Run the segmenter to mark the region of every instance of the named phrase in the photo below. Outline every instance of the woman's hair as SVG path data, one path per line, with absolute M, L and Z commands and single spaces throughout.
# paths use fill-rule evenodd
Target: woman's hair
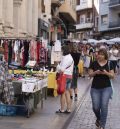
M 102 54 L 103 56 L 104 54 L 105 59 L 108 60 L 108 55 L 107 50 L 102 48 L 103 49 L 101 49 L 98 51 L 98 55 Z
M 77 53 L 78 51 L 78 45 L 74 44 L 73 47 L 72 52 L 73 52 Z
M 67 55 L 70 54 L 70 50 L 68 45 L 65 45 L 62 47 L 63 55 Z

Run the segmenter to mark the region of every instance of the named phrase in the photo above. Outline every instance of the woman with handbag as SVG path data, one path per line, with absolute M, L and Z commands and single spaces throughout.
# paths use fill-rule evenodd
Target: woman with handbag
M 114 68 L 111 61 L 109 65 L 108 58 L 108 54 L 106 50 L 105 49 L 101 49 L 98 51 L 97 60 L 93 62 L 90 66 L 89 73 L 90 77 L 93 77 L 92 85 L 91 90 L 91 97 L 92 101 L 93 111 L 96 117 L 97 118 L 95 123 L 98 128 L 101 129 L 105 129 L 106 122 L 107 118 L 108 110 L 109 99 L 111 98 L 112 92 L 112 87 L 110 79 L 113 78 L 114 78 Z
M 62 94 L 61 92 L 60 101 L 60 108 L 57 112 L 56 110 L 56 113 L 70 113 L 71 111 L 71 105 L 70 92 L 70 88 L 72 80 L 73 69 L 74 63 L 73 59 L 70 53 L 68 45 L 67 45 L 62 48 L 63 54 L 63 56 L 61 60 L 60 64 L 58 64 L 57 68 L 57 72 L 60 73 L 64 74 L 64 75 L 66 79 L 66 81 L 64 85 L 65 85 L 65 90 Z M 67 104 L 66 111 L 65 108 L 65 102 Z

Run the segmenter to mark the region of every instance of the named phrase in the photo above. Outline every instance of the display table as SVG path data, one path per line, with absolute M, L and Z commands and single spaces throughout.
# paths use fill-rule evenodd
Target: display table
M 37 103 L 38 105 L 40 101 L 41 105 L 41 108 L 43 108 L 43 103 L 44 99 L 47 99 L 47 78 L 45 78 L 41 80 L 36 79 L 32 78 L 31 79 L 29 78 L 25 78 L 27 79 L 17 80 L 12 82 L 13 84 L 15 96 L 18 96 L 22 98 L 24 102 L 24 105 L 27 110 L 27 117 L 29 117 L 31 112 L 33 112 L 36 107 L 37 109 Z
M 56 76 L 56 72 L 47 72 L 48 76 L 47 88 L 49 89 L 53 89 L 54 90 L 53 95 L 55 96 L 59 95 L 57 93 L 57 89 Z M 14 74 L 26 74 L 27 71 L 25 70 L 14 70 L 14 72 L 13 70 Z M 31 71 L 34 73 L 40 73 L 43 71 Z M 12 70 L 9 70 L 9 73 L 12 73 Z
M 54 90 L 53 95 L 55 96 L 59 95 L 57 93 L 57 89 L 56 76 L 56 72 L 48 72 L 48 88 L 53 89 Z

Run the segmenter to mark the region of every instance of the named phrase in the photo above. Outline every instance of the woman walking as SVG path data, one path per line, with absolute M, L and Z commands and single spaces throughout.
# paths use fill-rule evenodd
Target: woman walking
M 70 96 L 72 100 L 73 98 L 73 93 L 74 95 L 74 100 L 77 101 L 78 99 L 78 88 L 77 83 L 79 75 L 79 71 L 78 66 L 80 58 L 80 54 L 81 55 L 79 51 L 78 53 L 78 45 L 73 45 L 73 46 L 72 50 L 71 55 L 74 61 L 73 75 L 71 87 L 71 89 Z
M 110 79 L 113 78 L 114 78 L 114 68 L 111 62 L 108 62 L 108 55 L 106 50 L 104 49 L 100 49 L 98 52 L 97 60 L 93 62 L 90 66 L 89 74 L 91 78 L 92 76 L 93 78 L 91 90 L 91 97 L 92 101 L 93 111 L 94 112 L 97 119 L 96 118 L 96 123 L 95 123 L 98 128 L 99 126 L 99 129 L 105 129 L 106 122 L 107 118 L 108 110 L 108 106 L 109 100 L 112 94 L 112 89 Z

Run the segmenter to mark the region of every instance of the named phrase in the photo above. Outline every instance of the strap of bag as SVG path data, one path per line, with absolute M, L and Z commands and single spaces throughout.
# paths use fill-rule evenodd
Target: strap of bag
M 110 99 L 112 99 L 114 95 L 114 88 L 113 83 L 111 78 L 110 80 L 112 89 L 112 93 L 110 97 Z M 108 66 L 110 72 L 110 61 L 108 61 Z
M 110 72 L 110 61 L 108 61 L 108 66 Z
M 67 69 L 73 64 L 73 60 L 71 64 L 71 65 L 66 68 Z

